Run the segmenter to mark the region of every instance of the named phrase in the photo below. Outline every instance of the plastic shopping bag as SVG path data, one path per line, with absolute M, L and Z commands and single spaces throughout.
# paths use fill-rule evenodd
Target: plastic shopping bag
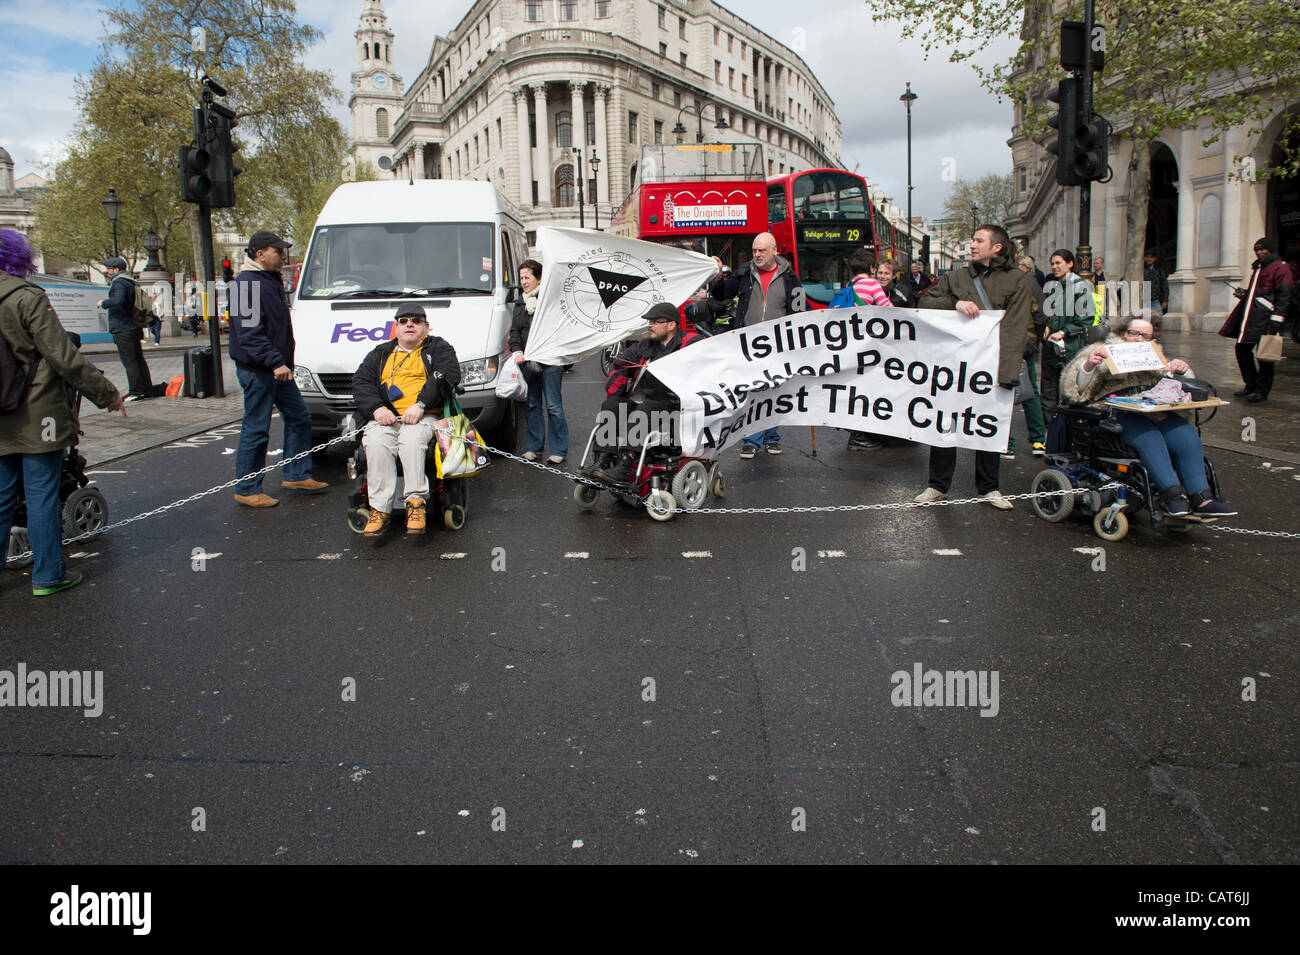
M 444 417 L 434 422 L 437 445 L 435 452 L 436 473 L 439 479 L 472 475 L 488 467 L 491 460 L 473 426 L 453 398 L 444 405 Z
M 505 400 L 522 401 L 528 397 L 528 386 L 523 373 L 523 366 L 515 361 L 518 352 L 508 358 L 497 379 L 496 390 L 497 397 Z

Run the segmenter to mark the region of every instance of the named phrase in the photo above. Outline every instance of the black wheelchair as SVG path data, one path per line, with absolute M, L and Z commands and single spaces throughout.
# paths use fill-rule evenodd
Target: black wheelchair
M 1034 477 L 1030 492 L 1077 492 L 1032 499 L 1032 508 L 1041 519 L 1053 523 L 1062 522 L 1076 511 L 1091 520 L 1095 534 L 1106 541 L 1119 541 L 1127 535 L 1131 520 L 1146 509 L 1151 527 L 1166 526 L 1171 532 L 1186 533 L 1200 518 L 1170 516 L 1136 450 L 1123 443 L 1121 425 L 1111 409 L 1058 406 L 1045 460 L 1048 466 Z M 1221 497 L 1217 475 L 1209 457 L 1203 459 L 1212 497 Z M 1195 426 L 1199 434 L 1202 422 L 1198 408 L 1195 413 Z

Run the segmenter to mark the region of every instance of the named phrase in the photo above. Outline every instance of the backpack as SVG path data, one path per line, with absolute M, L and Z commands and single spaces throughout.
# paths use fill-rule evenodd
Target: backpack
M 131 321 L 139 328 L 143 329 L 152 325 L 156 319 L 153 310 L 153 302 L 147 291 L 138 283 L 125 275 L 114 279 L 114 282 L 123 281 L 130 283 L 133 289 L 133 295 L 129 303 Z
M 0 334 L 0 413 L 8 413 L 17 410 L 24 402 L 34 379 L 41 356 L 37 352 L 37 357 L 30 369 L 25 369 L 18 360 L 7 340 Z M 29 286 L 23 285 L 10 290 L 0 301 L 15 291 Z

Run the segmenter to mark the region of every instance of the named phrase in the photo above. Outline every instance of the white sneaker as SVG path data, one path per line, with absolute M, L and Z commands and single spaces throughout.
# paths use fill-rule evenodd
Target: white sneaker
M 998 509 L 1005 510 L 1013 509 L 1014 505 L 1001 494 L 1000 490 L 993 490 L 981 496 L 983 501 Z
M 526 451 L 522 456 L 524 460 L 531 462 L 535 462 L 539 459 L 539 455 L 537 453 L 530 451 Z
M 928 486 L 923 492 L 914 497 L 913 501 L 917 503 L 930 503 L 947 498 L 947 493 Z

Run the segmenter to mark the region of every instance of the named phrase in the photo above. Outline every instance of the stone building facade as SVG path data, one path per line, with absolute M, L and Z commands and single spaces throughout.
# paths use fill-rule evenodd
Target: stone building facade
M 394 177 L 492 180 L 520 208 L 528 227 L 578 224 L 577 181 L 580 169 L 588 220 L 594 191 L 603 223 L 633 188 L 641 144 L 676 141 L 672 131 L 680 120 L 692 140 L 701 126 L 705 141 L 763 142 L 770 176 L 812 167 L 840 167 L 841 127 L 829 95 L 796 52 L 711 0 L 477 0 L 448 36 L 435 37 L 424 69 L 410 84 L 395 115 L 389 112 L 388 158 Z M 365 64 L 354 76 L 354 137 L 368 149 L 377 136 L 367 138 L 375 123 L 365 112 L 381 108 L 365 85 Z M 358 37 L 370 30 L 380 0 L 367 0 Z M 719 115 L 726 118 L 729 130 L 714 130 Z M 590 159 L 599 158 L 598 174 L 592 175 Z

